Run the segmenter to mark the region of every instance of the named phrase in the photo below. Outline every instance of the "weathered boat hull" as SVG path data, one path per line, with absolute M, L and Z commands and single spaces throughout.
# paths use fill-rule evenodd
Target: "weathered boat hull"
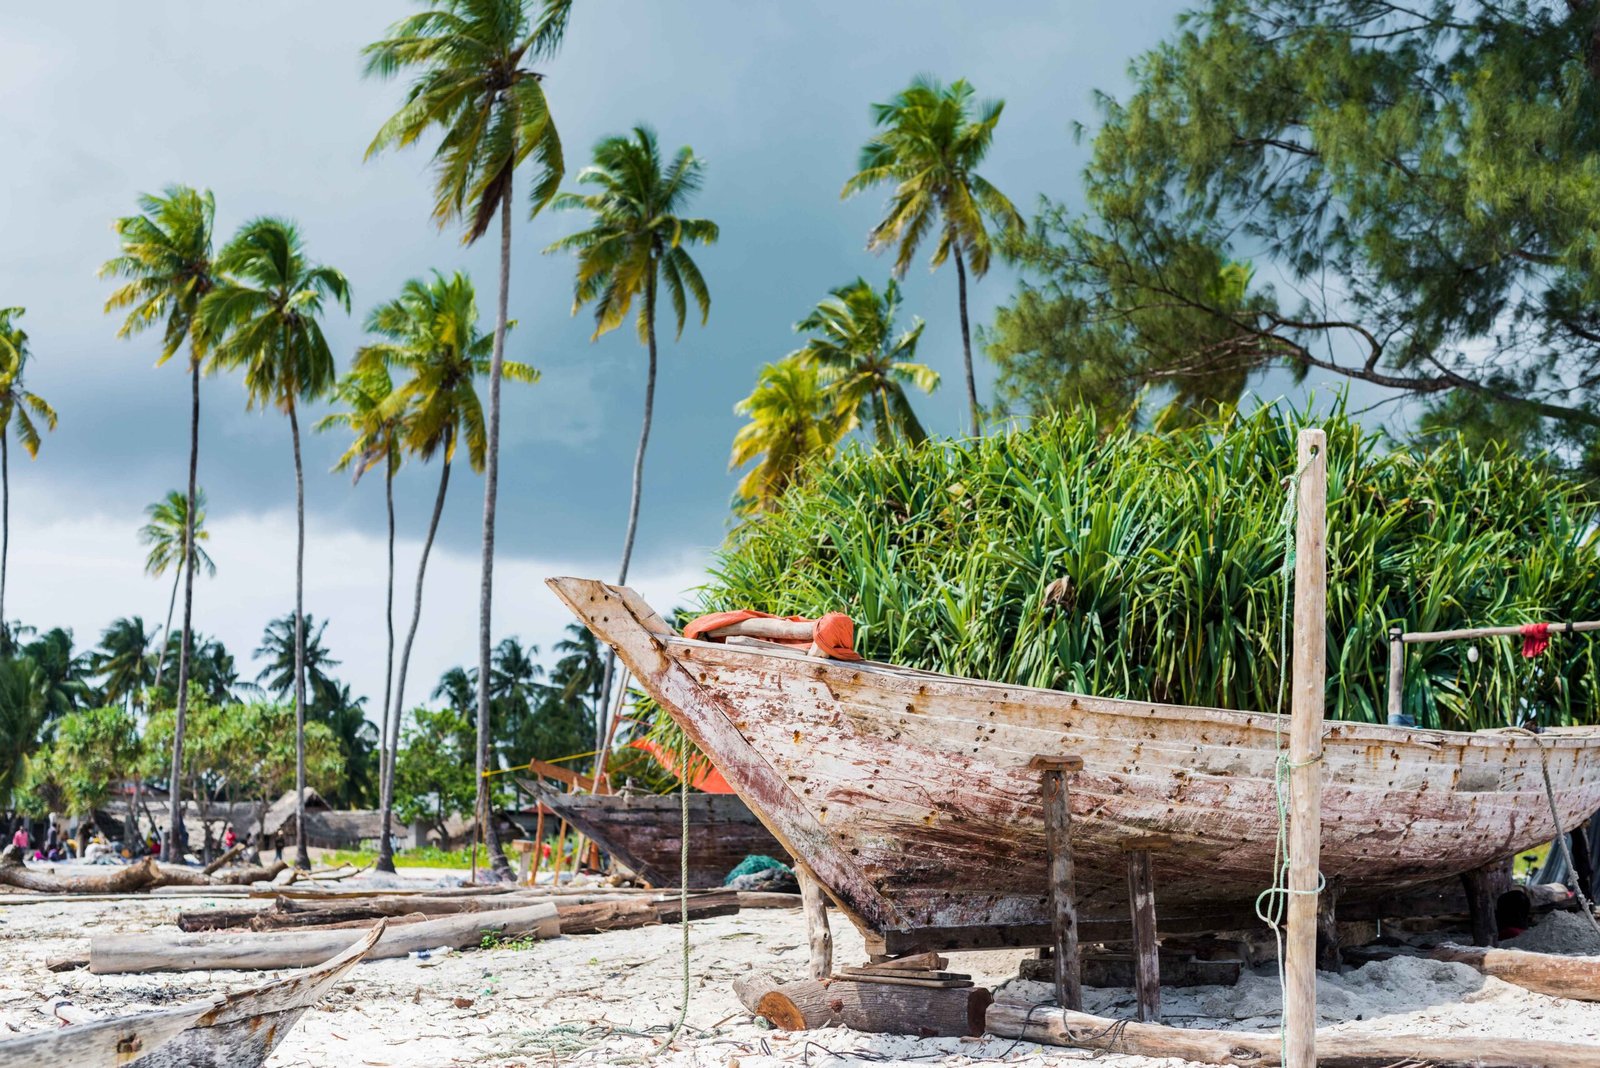
M 656 886 L 677 886 L 681 872 L 681 801 L 678 795 L 601 795 L 560 792 L 548 785 L 527 780 L 519 780 L 542 803 L 629 868 Z M 758 854 L 784 858 L 785 850 L 737 795 L 693 793 L 689 797 L 689 888 L 721 887 L 728 872 L 749 855 Z
M 1079 912 L 1088 924 L 1123 921 L 1127 914 L 1124 849 L 1131 839 L 1159 834 L 1172 844 L 1153 858 L 1161 927 L 1217 927 L 1249 915 L 1257 895 L 1270 885 L 1279 821 L 1275 787 L 1281 720 L 1276 716 L 1118 700 L 977 681 L 877 664 L 820 660 L 775 649 L 715 644 L 678 638 L 632 591 L 586 580 L 556 579 L 550 585 L 583 622 L 614 647 L 642 686 L 673 715 L 793 856 L 809 865 L 850 917 L 889 948 L 1049 943 L 1044 832 L 1037 774 L 1027 768 L 1034 754 L 1079 755 L 1086 767 L 1072 779 L 1072 833 Z M 1498 732 L 1460 733 L 1331 721 L 1324 729 L 1322 870 L 1344 901 L 1372 900 L 1482 866 L 1550 838 L 1554 830 L 1542 779 L 1547 769 L 1564 831 L 1600 804 L 1600 729 L 1563 729 L 1538 736 Z
M 0 1068 L 25 1068 L 53 1064 L 105 1068 L 254 1068 L 264 1062 L 302 1015 L 363 958 L 382 934 L 383 921 L 347 949 L 319 966 L 290 973 L 284 977 L 250 989 L 168 1009 L 94 1021 L 27 1035 L 0 1042 Z

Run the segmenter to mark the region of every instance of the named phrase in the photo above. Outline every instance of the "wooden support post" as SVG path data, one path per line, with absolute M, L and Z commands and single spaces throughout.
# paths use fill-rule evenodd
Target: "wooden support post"
M 1462 873 L 1461 879 L 1466 895 L 1474 945 L 1481 947 L 1496 947 L 1498 943 L 1498 927 L 1496 919 L 1496 905 L 1497 897 L 1492 877 L 1493 865 Z
M 1397 626 L 1389 629 L 1389 658 L 1387 718 L 1388 725 L 1403 725 L 1404 718 L 1403 705 L 1405 644 L 1402 639 L 1403 629 Z
M 1326 560 L 1326 436 L 1320 429 L 1301 430 L 1298 441 L 1298 483 L 1290 742 L 1290 793 L 1288 930 L 1285 950 L 1284 1035 L 1286 1068 L 1314 1068 L 1316 1061 L 1316 946 L 1320 849 L 1321 765 L 1325 693 Z
M 542 803 L 536 802 L 537 809 L 535 835 L 534 834 L 535 849 L 531 875 L 529 881 L 530 885 L 537 885 L 538 876 L 542 866 L 545 847 L 544 833 L 545 810 Z
M 532 853 L 537 849 L 537 843 L 521 839 L 511 841 L 511 847 L 518 855 L 518 876 L 517 880 L 519 884 L 529 884 L 530 878 Z
M 1053 920 L 1056 998 L 1063 1009 L 1082 1010 L 1081 968 L 1079 958 L 1073 863 L 1070 835 L 1070 795 L 1066 776 L 1081 769 L 1084 763 L 1080 757 L 1036 755 L 1030 760 L 1029 769 L 1041 772 L 1047 850 L 1049 861 L 1049 887 Z
M 564 858 L 565 844 L 568 827 L 566 821 L 562 819 L 560 823 L 552 863 L 552 887 L 559 887 L 559 877 L 564 864 Z
M 1127 858 L 1127 875 L 1135 954 L 1135 988 L 1139 1020 L 1146 1023 L 1159 1022 L 1161 986 L 1153 878 L 1151 866 L 1151 851 L 1169 846 L 1169 841 L 1163 838 L 1148 837 L 1131 839 L 1122 844 Z
M 814 980 L 826 980 L 832 975 L 832 936 L 826 909 L 826 899 L 820 883 L 809 867 L 802 862 L 797 861 L 794 870 L 801 892 L 808 937 L 810 957 L 810 974 Z
M 1319 898 L 1317 922 L 1317 970 L 1338 974 L 1343 969 L 1337 919 L 1337 904 L 1340 888 L 1339 882 L 1337 878 L 1328 881 Z

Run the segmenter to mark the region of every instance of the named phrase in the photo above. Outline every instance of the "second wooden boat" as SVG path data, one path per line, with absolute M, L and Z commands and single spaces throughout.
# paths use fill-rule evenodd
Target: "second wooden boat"
M 1086 939 L 1127 917 L 1125 848 L 1156 835 L 1170 845 L 1153 858 L 1162 931 L 1243 927 L 1259 894 L 1271 885 L 1279 818 L 1275 781 L 1286 722 L 1281 716 L 1103 698 L 967 679 L 874 663 L 818 659 L 778 647 L 718 644 L 681 638 L 631 589 L 564 577 L 549 584 L 583 623 L 615 649 L 643 688 L 672 715 L 791 854 L 808 865 L 877 951 L 1051 944 L 1040 779 L 1028 764 L 1034 755 L 1077 755 L 1085 765 L 1071 782 L 1076 889 Z M 1374 901 L 1503 859 L 1573 827 L 1600 805 L 1600 728 L 1463 733 L 1334 721 L 1323 730 L 1322 870 L 1342 903 Z M 1547 774 L 1557 804 L 1554 821 L 1544 792 Z
M 682 804 L 678 795 L 597 794 L 561 792 L 547 783 L 520 778 L 519 783 L 544 805 L 627 867 L 657 887 L 677 886 L 680 880 Z M 755 853 L 783 859 L 786 851 L 737 795 L 693 793 L 689 794 L 689 889 L 720 887 L 728 873 L 746 857 Z
M 379 939 L 386 924 L 381 921 L 347 949 L 317 967 L 292 972 L 279 979 L 245 990 L 163 1010 L 91 1021 L 0 1041 L 0 1068 L 33 1068 L 40 1065 L 68 1065 L 94 1068 L 258 1068 L 295 1025 L 301 1015 L 359 962 Z

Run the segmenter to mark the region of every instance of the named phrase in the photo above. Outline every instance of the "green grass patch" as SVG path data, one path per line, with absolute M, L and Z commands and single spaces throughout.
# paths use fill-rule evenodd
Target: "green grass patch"
M 442 850 L 436 847 L 430 846 L 424 848 L 399 850 L 393 855 L 396 868 L 425 868 L 470 869 L 473 865 L 474 848 L 463 848 L 455 850 Z M 339 850 L 324 854 L 323 862 L 329 865 L 349 864 L 360 867 L 373 864 L 377 858 L 377 850 Z M 482 868 L 490 864 L 487 847 L 476 846 L 477 866 Z

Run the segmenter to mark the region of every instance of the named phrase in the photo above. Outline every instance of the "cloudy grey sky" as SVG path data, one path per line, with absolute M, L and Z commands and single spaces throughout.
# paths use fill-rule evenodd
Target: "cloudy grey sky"
M 30 386 L 56 404 L 62 420 L 35 463 L 14 462 L 9 615 L 37 625 L 71 625 L 84 646 L 116 615 L 162 617 L 167 588 L 143 576 L 135 534 L 144 506 L 184 480 L 188 392 L 178 363 L 154 369 L 155 340 L 117 341 L 95 268 L 117 250 L 108 224 L 143 192 L 181 181 L 215 191 L 220 233 L 264 212 L 299 221 L 313 257 L 343 269 L 354 284 L 355 312 L 327 324 L 342 362 L 356 349 L 364 311 L 428 268 L 469 270 L 479 282 L 482 311 L 492 313 L 493 243 L 469 250 L 431 225 L 426 151 L 361 160 L 372 134 L 401 98 L 402 85 L 362 80 L 358 50 L 411 9 L 401 0 L 264 0 L 257 3 L 91 2 L 11 8 L 0 36 L 0 137 L 9 161 L 0 180 L 0 306 L 23 305 L 35 355 Z M 1171 31 L 1180 0 L 1049 0 L 878 2 L 585 0 L 546 82 L 573 174 L 597 138 L 648 121 L 669 148 L 688 143 L 709 162 L 708 182 L 694 210 L 720 222 L 722 243 L 696 253 L 714 298 L 710 324 L 666 345 L 635 572 L 636 584 L 664 607 L 679 603 L 726 532 L 732 405 L 749 391 L 759 367 L 795 347 L 792 324 L 830 287 L 862 274 L 881 282 L 889 264 L 863 250 L 880 198 L 837 196 L 869 127 L 868 108 L 923 71 L 1008 101 L 986 174 L 1026 210 L 1043 194 L 1074 202 L 1087 147 L 1072 140 L 1072 123 L 1094 121 L 1093 91 L 1124 91 L 1128 61 Z M 620 546 L 642 389 L 643 356 L 628 329 L 590 344 L 588 319 L 569 316 L 571 261 L 539 252 L 579 218 L 550 214 L 515 227 L 510 354 L 542 369 L 540 385 L 507 387 L 495 630 L 547 646 L 566 619 L 538 579 L 555 571 L 610 575 Z M 204 382 L 201 466 L 220 575 L 197 589 L 197 626 L 246 659 L 264 623 L 292 605 L 293 485 L 287 422 L 273 413 L 246 413 L 238 379 Z M 332 619 L 327 641 L 359 693 L 382 693 L 382 487 L 325 474 L 344 442 L 324 435 L 307 442 L 309 529 L 307 610 Z M 473 659 L 481 482 L 462 470 L 453 481 L 413 677 L 430 683 L 444 667 Z M 906 281 L 906 312 L 928 320 L 920 356 L 945 375 L 945 388 L 919 405 L 931 429 L 961 430 L 954 276 L 917 267 Z M 403 603 L 437 474 L 418 465 L 399 479 Z M 973 320 L 984 323 L 1012 285 L 1001 269 L 977 286 Z

